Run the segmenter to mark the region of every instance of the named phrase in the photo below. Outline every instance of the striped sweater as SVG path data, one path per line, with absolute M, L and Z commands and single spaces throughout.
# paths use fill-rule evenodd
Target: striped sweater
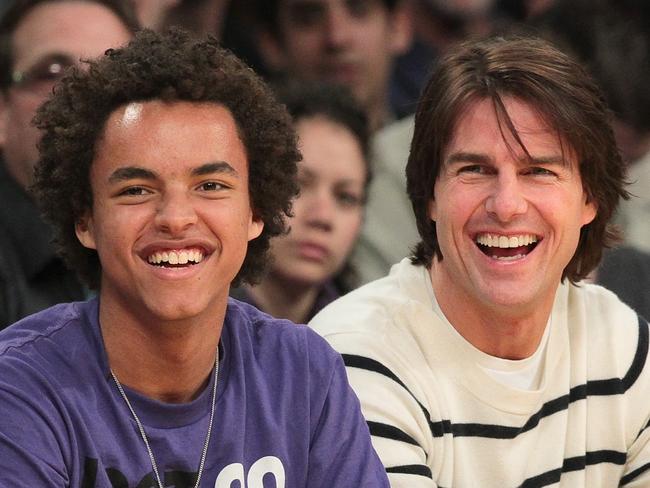
M 325 308 L 310 322 L 344 357 L 350 382 L 358 395 L 377 450 L 387 470 L 393 487 L 413 488 L 450 487 L 466 488 L 565 487 L 650 487 L 650 367 L 647 363 L 649 325 L 607 290 L 594 285 L 559 285 L 554 305 L 549 336 L 542 367 L 541 384 L 538 390 L 521 390 L 497 381 L 480 366 L 482 353 L 465 341 L 435 309 L 428 271 L 405 260 L 393 267 L 390 275 L 354 291 Z

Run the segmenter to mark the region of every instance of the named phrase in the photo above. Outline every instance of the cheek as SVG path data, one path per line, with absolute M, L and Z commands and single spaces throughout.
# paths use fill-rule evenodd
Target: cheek
M 340 249 L 342 256 L 346 258 L 358 238 L 363 221 L 363 215 L 361 209 L 357 212 L 350 212 L 342 215 L 338 218 L 337 227 L 339 230 L 337 233 L 337 250 Z
M 299 68 L 317 64 L 320 50 L 321 40 L 320 42 L 321 35 L 317 32 L 307 31 L 309 32 L 293 33 L 289 34 L 286 39 L 286 46 L 288 55 L 291 59 L 293 66 Z

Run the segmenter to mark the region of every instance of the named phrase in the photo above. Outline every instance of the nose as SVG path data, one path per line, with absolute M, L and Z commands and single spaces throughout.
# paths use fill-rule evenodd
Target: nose
M 328 232 L 332 230 L 334 220 L 335 204 L 332 197 L 326 189 L 320 189 L 306 197 L 305 207 L 306 213 L 306 221 L 309 226 L 323 230 Z
M 495 179 L 494 185 L 490 192 L 485 204 L 487 212 L 492 215 L 500 222 L 509 222 L 518 216 L 524 214 L 527 210 L 527 201 L 524 193 L 524 189 L 516 174 L 499 174 Z
M 163 195 L 156 209 L 155 224 L 158 229 L 172 236 L 179 236 L 197 222 L 197 215 L 189 195 L 182 191 L 169 191 Z
M 350 22 L 345 7 L 341 7 L 337 8 L 332 8 L 328 14 L 326 28 L 326 40 L 327 44 L 330 49 L 338 49 L 346 45 L 349 41 L 353 33 L 354 27 Z

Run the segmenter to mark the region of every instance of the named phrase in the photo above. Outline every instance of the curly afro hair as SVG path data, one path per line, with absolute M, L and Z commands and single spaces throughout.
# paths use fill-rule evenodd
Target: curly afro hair
M 197 40 L 181 29 L 173 29 L 162 35 L 144 29 L 124 48 L 109 50 L 104 57 L 88 62 L 88 70 L 74 70 L 55 88 L 53 96 L 36 112 L 35 123 L 43 132 L 33 190 L 47 220 L 54 224 L 55 242 L 63 258 L 91 288 L 97 289 L 100 283 L 101 267 L 96 251 L 83 247 L 76 237 L 75 225 L 86 212 L 92 209 L 92 192 L 89 175 L 97 143 L 102 136 L 106 121 L 111 113 L 124 104 L 151 100 L 209 102 L 226 107 L 232 114 L 247 152 L 249 169 L 249 192 L 253 211 L 264 223 L 263 234 L 250 242 L 245 260 L 232 284 L 255 283 L 264 267 L 270 238 L 286 232 L 285 218 L 291 214 L 291 201 L 298 191 L 296 180 L 297 163 L 301 158 L 291 120 L 283 106 L 278 103 L 269 87 L 248 67 L 231 53 L 218 46 L 217 39 Z

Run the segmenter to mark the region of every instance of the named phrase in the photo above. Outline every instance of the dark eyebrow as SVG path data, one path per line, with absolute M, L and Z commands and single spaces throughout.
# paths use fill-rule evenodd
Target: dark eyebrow
M 451 164 L 461 162 L 481 164 L 485 164 L 490 162 L 491 158 L 483 154 L 463 152 L 457 152 L 449 155 L 446 159 L 445 164 Z
M 554 165 L 556 164 L 562 166 L 567 166 L 567 161 L 562 156 L 558 155 L 553 155 L 551 156 L 546 156 L 526 158 L 523 161 L 523 163 L 531 165 L 538 164 L 549 164 Z
M 135 179 L 154 180 L 158 178 L 158 174 L 151 170 L 135 166 L 117 168 L 109 177 L 109 183 L 113 183 Z M 192 169 L 191 176 L 202 176 L 217 173 L 226 173 L 234 176 L 238 176 L 237 172 L 229 163 L 222 161 L 207 163 Z
M 477 153 L 457 152 L 458 153 L 453 153 L 448 156 L 445 162 L 446 164 L 450 164 L 462 162 L 468 163 L 483 164 L 490 163 L 491 159 L 489 156 Z M 524 165 L 547 164 L 556 164 L 562 166 L 566 166 L 567 164 L 566 160 L 560 155 L 550 155 L 552 156 L 529 157 L 531 158 L 525 157 L 520 160 L 520 164 Z
M 228 163 L 224 161 L 213 162 L 204 164 L 195 168 L 191 172 L 192 176 L 203 176 L 215 173 L 226 173 L 238 177 L 239 175 L 237 171 Z
M 114 183 L 127 180 L 134 179 L 138 179 L 153 180 L 157 178 L 157 174 L 150 170 L 139 167 L 129 166 L 127 167 L 122 167 L 117 169 L 110 175 L 108 179 L 109 183 Z

